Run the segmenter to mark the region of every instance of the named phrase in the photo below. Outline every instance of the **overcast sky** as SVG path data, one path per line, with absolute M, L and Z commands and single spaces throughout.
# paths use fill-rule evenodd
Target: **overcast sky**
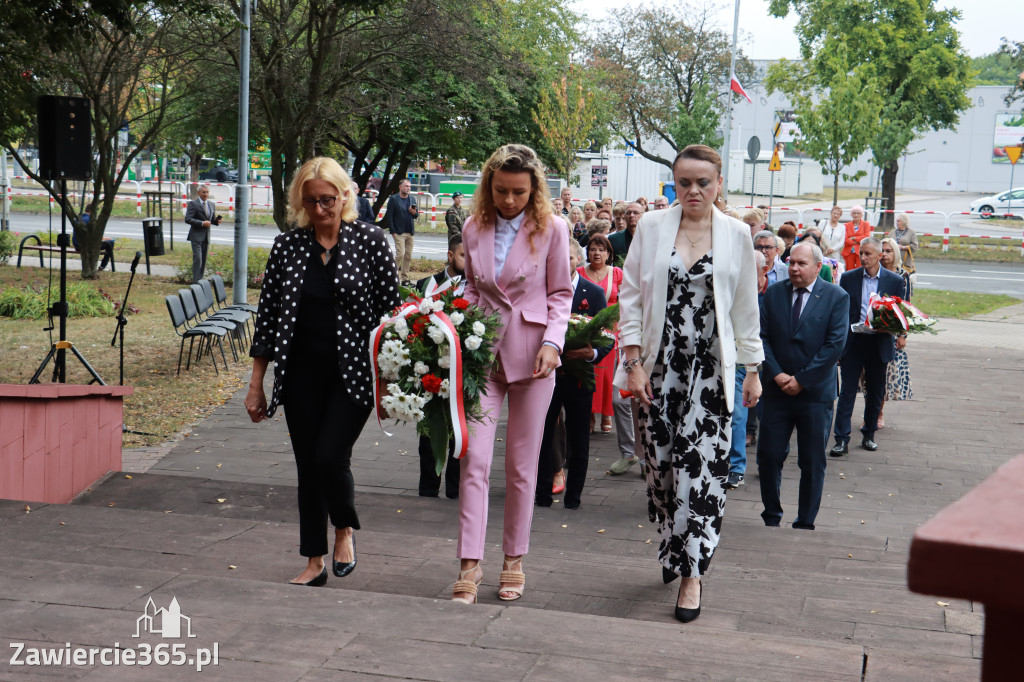
M 939 0 L 940 7 L 957 7 L 963 15 L 957 26 L 962 35 L 962 43 L 970 55 L 975 57 L 990 53 L 997 49 L 1003 36 L 1016 41 L 1024 41 L 1024 0 Z M 754 59 L 799 58 L 799 46 L 793 31 L 797 19 L 791 14 L 785 19 L 777 19 L 768 15 L 768 0 L 740 0 L 740 45 L 745 54 Z M 649 4 L 664 6 L 668 4 L 662 0 L 656 4 L 640 0 L 577 0 L 575 7 L 580 12 L 598 21 L 619 7 Z M 719 7 L 717 14 L 719 27 L 731 35 L 734 15 L 734 3 L 727 2 L 709 2 L 710 6 Z

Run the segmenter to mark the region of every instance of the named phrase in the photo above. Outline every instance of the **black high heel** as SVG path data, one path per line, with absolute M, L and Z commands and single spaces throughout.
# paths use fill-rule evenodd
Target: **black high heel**
M 332 554 L 332 565 L 333 573 L 338 577 L 344 577 L 350 574 L 354 569 L 356 565 L 356 554 L 354 532 L 351 536 L 353 558 L 351 562 L 341 562 L 334 560 Z
M 663 566 L 662 569 L 662 574 L 664 584 L 669 584 L 678 578 L 680 575 Z
M 681 623 L 689 623 L 695 620 L 699 617 L 701 610 L 700 604 L 695 609 L 689 608 L 682 608 L 677 605 L 675 608 L 675 616 Z M 702 600 L 702 582 L 699 583 L 700 592 L 699 596 Z
M 320 574 L 309 581 L 304 583 L 300 583 L 289 581 L 289 584 L 300 586 L 319 587 L 326 584 L 328 576 L 326 566 L 324 566 Z

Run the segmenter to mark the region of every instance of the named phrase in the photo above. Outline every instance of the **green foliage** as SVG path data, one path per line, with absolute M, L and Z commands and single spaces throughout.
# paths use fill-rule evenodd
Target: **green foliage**
M 1001 55 L 1005 55 L 1009 60 L 1010 69 L 1014 75 L 1010 82 L 1015 87 L 1004 97 L 1004 102 L 1008 107 L 1019 101 L 1024 102 L 1024 41 L 1013 41 L 1003 38 L 999 51 Z
M 971 67 L 975 75 L 975 84 L 984 86 L 1001 85 L 1013 86 L 1017 83 L 1021 69 L 1015 69 L 1011 53 L 1000 50 L 989 54 L 971 59 Z
M 821 84 L 837 84 L 850 68 L 871 67 L 882 102 L 881 124 L 871 147 L 875 161 L 883 170 L 882 189 L 891 206 L 895 206 L 896 176 L 900 157 L 915 137 L 926 131 L 953 128 L 970 104 L 966 94 L 970 81 L 970 59 L 960 43 L 959 34 L 954 25 L 961 15 L 957 9 L 937 9 L 934 0 L 770 0 L 769 10 L 774 16 L 785 17 L 791 9 L 800 16 L 796 28 L 803 60 L 809 73 Z M 845 52 L 845 59 L 836 58 Z
M 234 249 L 223 248 L 211 249 L 208 254 L 206 275 L 219 274 L 224 280 L 226 286 L 233 286 L 234 264 Z M 261 248 L 249 248 L 247 263 L 247 288 L 261 288 L 269 255 L 269 250 Z M 176 264 L 174 278 L 178 283 L 192 283 L 192 254 L 190 248 L 182 251 Z
M 52 305 L 57 295 L 56 288 L 48 293 L 47 287 L 40 284 L 21 288 L 7 287 L 0 295 L 0 317 L 15 319 L 41 319 L 46 315 L 47 301 Z M 68 317 L 100 317 L 113 315 L 114 305 L 100 292 L 89 283 L 77 282 L 67 284 Z
M 622 142 L 634 142 L 638 154 L 670 168 L 673 155 L 659 156 L 655 149 L 663 142 L 676 152 L 693 139 L 712 139 L 728 97 L 732 96 L 727 87 L 731 50 L 731 35 L 715 27 L 711 6 L 663 4 L 656 7 L 617 8 L 613 18 L 603 24 L 592 44 L 592 59 L 595 66 L 607 74 L 607 89 L 614 98 L 612 127 Z M 739 79 L 749 82 L 754 68 L 744 56 L 738 55 L 736 69 Z M 716 126 L 710 127 L 711 118 L 716 118 Z
M 0 231 L 0 265 L 7 264 L 15 252 L 17 240 L 14 234 L 8 230 Z
M 721 114 L 715 97 L 713 97 L 707 85 L 700 85 L 695 88 L 689 111 L 683 103 L 676 103 L 676 119 L 670 123 L 668 130 L 678 148 L 683 148 L 692 144 L 702 144 L 715 148 L 721 147 L 724 139 L 716 134 L 721 125 Z
M 780 89 L 794 105 L 799 131 L 796 147 L 819 163 L 824 174 L 833 176 L 833 203 L 838 202 L 838 187 L 840 176 L 847 181 L 857 180 L 866 173 L 862 170 L 852 174 L 842 172 L 863 154 L 876 138 L 882 102 L 870 64 L 851 67 L 847 62 L 846 50 L 841 46 L 828 57 L 834 62 L 829 69 L 809 72 L 804 64 L 781 60 L 770 67 L 765 83 L 769 94 Z M 822 82 L 817 78 L 820 73 L 835 73 L 833 82 Z
M 572 64 L 552 83 L 550 88 L 542 91 L 532 116 L 542 134 L 541 154 L 548 166 L 569 185 L 576 184 L 578 178 L 573 177 L 577 164 L 577 150 L 588 146 L 594 136 L 595 129 L 602 127 L 601 119 L 607 120 L 607 116 L 602 114 L 596 93 L 599 89 L 594 74 L 579 66 Z

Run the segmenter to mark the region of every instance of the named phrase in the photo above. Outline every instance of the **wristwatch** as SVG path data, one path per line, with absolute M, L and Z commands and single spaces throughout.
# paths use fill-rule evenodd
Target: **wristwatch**
M 747 371 L 759 371 L 761 367 L 761 363 L 757 363 L 755 364 L 745 364 L 744 367 Z

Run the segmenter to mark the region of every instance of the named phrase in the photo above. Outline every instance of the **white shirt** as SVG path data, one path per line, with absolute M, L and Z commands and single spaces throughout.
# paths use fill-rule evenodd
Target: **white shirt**
M 804 309 L 805 309 L 816 282 L 818 281 L 818 277 L 815 277 L 813 281 L 808 286 L 804 287 L 806 291 L 801 302 L 801 307 L 799 312 L 801 316 Z M 797 298 L 799 287 L 794 286 L 791 298 L 791 305 L 795 305 Z
M 579 273 L 574 271 L 571 281 L 571 285 L 574 293 L 576 292 L 580 279 Z M 598 351 L 595 349 L 593 349 L 593 355 L 588 362 L 593 363 L 597 360 L 598 355 Z
M 448 278 L 441 283 L 437 283 L 436 278 L 432 277 L 428 280 L 424 297 L 428 297 L 438 293 L 446 291 L 451 287 L 455 287 L 454 295 L 461 296 L 465 288 L 465 283 L 464 278 L 460 275 L 450 276 L 450 267 L 446 267 L 445 274 Z
M 495 281 L 500 280 L 507 257 L 525 217 L 525 211 L 510 220 L 504 218 L 498 215 L 496 219 L 495 232 Z
M 879 269 L 873 277 L 869 276 L 866 269 L 863 271 L 861 298 L 862 296 L 861 305 L 860 318 L 862 322 L 866 318 L 870 304 L 870 297 L 872 293 L 877 293 L 879 284 L 879 279 L 881 268 L 879 265 Z

